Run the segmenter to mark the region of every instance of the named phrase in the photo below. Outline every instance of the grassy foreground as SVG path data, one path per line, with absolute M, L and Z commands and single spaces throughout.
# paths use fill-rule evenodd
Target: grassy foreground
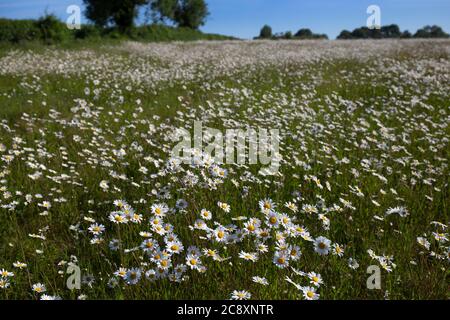
M 99 299 L 226 299 L 233 298 L 272 299 L 448 299 L 449 266 L 449 125 L 450 41 L 274 42 L 215 42 L 151 44 L 127 43 L 111 46 L 49 50 L 3 49 L 0 55 L 0 299 L 76 298 Z M 257 127 L 280 130 L 281 168 L 274 177 L 259 174 L 260 165 L 213 164 L 179 165 L 169 161 L 171 150 L 179 141 L 174 133 L 184 128 L 193 134 L 194 119 L 214 129 Z M 81 267 L 82 290 L 68 290 L 66 269 L 72 264 Z M 373 264 L 381 269 L 381 289 L 367 289 L 367 268 Z

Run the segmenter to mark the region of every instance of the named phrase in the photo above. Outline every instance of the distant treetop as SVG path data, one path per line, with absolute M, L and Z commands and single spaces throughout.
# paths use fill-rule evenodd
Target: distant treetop
M 420 29 L 413 35 L 407 30 L 401 32 L 399 26 L 395 24 L 390 24 L 392 25 L 383 26 L 379 29 L 370 29 L 367 27 L 361 27 L 355 29 L 351 32 L 347 30 L 343 30 L 336 39 L 378 39 L 401 38 L 447 38 L 450 36 L 443 31 L 441 27 L 437 26 L 425 26 L 424 28 Z
M 259 37 L 255 37 L 255 39 L 271 39 L 275 40 L 280 39 L 328 39 L 328 36 L 325 34 L 317 34 L 313 33 L 310 29 L 304 28 L 300 29 L 294 34 L 290 31 L 273 34 L 272 29 L 268 24 L 262 27 Z

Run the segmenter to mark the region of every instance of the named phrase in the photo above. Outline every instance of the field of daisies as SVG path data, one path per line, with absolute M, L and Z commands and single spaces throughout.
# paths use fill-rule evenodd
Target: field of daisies
M 289 299 L 298 300 L 335 299 L 449 299 L 449 234 L 450 44 L 449 40 L 355 41 L 238 41 L 150 44 L 130 42 L 84 47 L 0 48 L 0 299 Z M 204 126 L 219 129 L 257 127 L 280 130 L 279 148 L 280 170 L 274 175 L 263 174 L 258 164 L 222 164 L 202 155 L 187 165 L 170 157 L 180 129 L 192 132 L 194 121 L 202 121 Z M 380 270 L 379 283 L 368 287 L 368 277 Z

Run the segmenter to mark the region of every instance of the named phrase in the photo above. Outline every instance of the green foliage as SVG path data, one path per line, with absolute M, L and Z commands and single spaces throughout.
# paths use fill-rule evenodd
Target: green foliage
M 158 24 L 152 24 L 152 25 L 135 28 L 130 32 L 130 37 L 135 40 L 152 41 L 156 42 L 173 41 L 184 41 L 207 40 L 230 40 L 235 38 L 216 34 L 206 34 L 199 31 L 188 28 L 184 28 L 182 27 L 178 28 L 166 26 Z
M 167 20 L 175 21 L 175 13 L 177 9 L 178 4 L 178 0 L 149 0 L 150 8 L 153 14 L 155 23 L 156 22 L 164 22 Z
M 36 20 L 18 20 L 0 19 L 0 42 L 17 43 L 21 43 L 27 41 L 40 41 L 49 44 L 62 42 L 71 38 L 73 34 L 66 26 L 53 15 L 46 15 Z
M 417 31 L 414 35 L 415 38 L 449 38 L 450 36 L 449 34 L 445 33 L 441 27 L 434 25 L 432 26 L 426 26 L 421 29 L 417 30 Z
M 47 15 L 42 17 L 36 21 L 36 27 L 40 30 L 41 40 L 48 44 L 61 42 L 69 37 L 70 37 L 70 32 L 66 25 L 59 20 L 56 16 L 52 15 Z
M 117 28 L 112 27 L 106 28 L 95 25 L 82 25 L 80 30 L 70 30 L 53 16 L 40 18 L 38 21 L 32 20 L 16 20 L 0 19 L 0 43 L 10 43 L 14 44 L 32 42 L 30 41 L 41 42 L 47 44 L 66 43 L 68 44 L 77 40 L 94 41 L 107 41 L 108 39 L 117 40 L 123 40 L 130 39 L 138 41 L 153 41 L 157 42 L 172 41 L 218 40 L 230 40 L 236 38 L 215 34 L 207 34 L 200 31 L 189 28 L 181 27 L 173 27 L 157 24 L 130 28 L 124 32 Z
M 378 39 L 401 38 L 411 38 L 412 36 L 410 32 L 408 31 L 401 32 L 399 26 L 395 24 L 384 26 L 379 29 L 370 29 L 366 27 L 361 27 L 355 29 L 351 32 L 347 30 L 343 30 L 336 39 Z M 433 26 L 425 26 L 424 28 L 420 29 L 414 34 L 414 38 L 447 38 L 450 36 L 444 32 L 441 27 L 435 25 Z
M 82 0 L 86 6 L 85 16 L 98 26 L 104 27 L 112 23 L 122 31 L 125 31 L 133 26 L 135 17 L 137 16 L 138 7 L 146 3 L 148 0 Z
M 317 34 L 313 33 L 310 29 L 305 28 L 301 28 L 295 35 L 295 38 L 304 39 L 328 39 L 328 36 L 325 34 Z
M 270 26 L 266 25 L 261 29 L 259 37 L 254 38 L 257 39 L 270 39 L 277 40 L 284 39 L 288 40 L 295 39 L 328 39 L 328 36 L 325 34 L 317 34 L 313 33 L 310 29 L 304 28 L 300 29 L 295 35 L 290 31 L 272 34 L 272 30 Z
M 259 38 L 264 39 L 268 39 L 272 38 L 272 28 L 268 25 L 264 25 L 261 30 L 260 33 Z
M 203 0 L 180 0 L 177 7 L 175 11 L 175 22 L 181 27 L 187 27 L 193 29 L 197 29 L 201 26 L 205 24 L 206 18 L 209 14 L 208 8 L 206 2 Z
M 40 31 L 37 27 L 35 21 L 31 20 L 18 20 L 0 19 L 0 42 L 6 42 L 17 43 L 25 41 L 29 41 L 37 39 L 40 37 Z

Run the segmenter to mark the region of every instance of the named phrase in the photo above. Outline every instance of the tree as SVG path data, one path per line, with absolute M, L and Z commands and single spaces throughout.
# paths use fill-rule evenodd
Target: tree
M 284 38 L 287 39 L 292 39 L 293 37 L 293 35 L 291 31 L 288 31 L 284 34 Z
M 187 27 L 196 30 L 201 26 L 205 24 L 207 16 L 209 15 L 208 7 L 205 0 L 179 0 L 179 1 L 174 13 L 174 19 L 179 27 Z
M 83 0 L 86 7 L 85 12 L 85 16 L 90 20 L 96 25 L 102 27 L 106 26 L 111 21 L 112 5 L 112 1 L 98 0 Z
M 264 39 L 268 39 L 272 38 L 272 28 L 269 26 L 268 25 L 264 25 L 261 30 L 259 38 Z
M 177 9 L 178 5 L 178 0 L 149 0 L 150 8 L 154 15 L 156 21 L 165 22 L 165 20 L 169 20 L 174 21 L 175 19 L 175 13 Z
M 415 38 L 447 38 L 450 36 L 446 33 L 445 33 L 441 27 L 434 25 L 432 26 L 426 26 L 421 29 L 417 30 L 417 31 L 414 35 Z
M 412 37 L 412 35 L 408 30 L 405 30 L 403 33 L 402 31 L 401 38 L 407 39 Z
M 381 37 L 384 38 L 397 38 L 401 37 L 402 34 L 398 25 L 394 24 L 392 24 L 390 25 L 381 27 Z
M 295 37 L 302 38 L 308 38 L 308 39 L 312 38 L 313 34 L 313 32 L 309 29 L 305 28 L 301 28 L 295 35 Z
M 130 28 L 134 25 L 134 19 L 136 18 L 138 11 L 138 7 L 146 3 L 149 0 L 82 0 L 86 6 L 85 16 L 92 21 L 98 26 L 104 27 L 111 23 L 115 24 L 120 30 L 124 31 Z
M 351 32 L 347 30 L 343 30 L 337 37 L 337 39 L 352 39 L 352 34 Z

